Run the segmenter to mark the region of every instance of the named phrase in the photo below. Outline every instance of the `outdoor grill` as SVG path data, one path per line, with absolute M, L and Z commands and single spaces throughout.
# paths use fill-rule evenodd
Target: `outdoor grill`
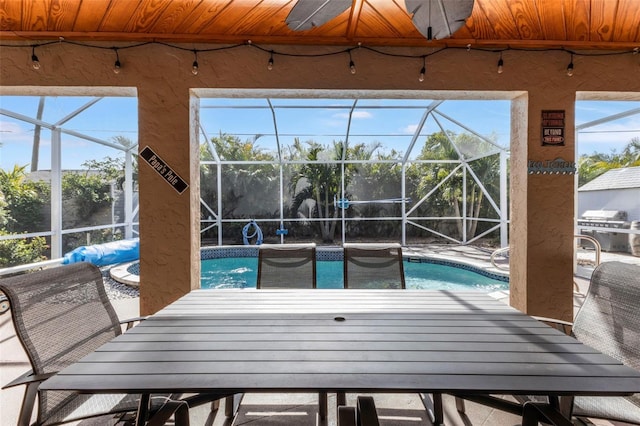
M 596 239 L 600 244 L 603 251 L 614 252 L 629 252 L 629 239 L 627 233 L 623 233 L 615 232 L 615 229 L 629 229 L 631 224 L 627 220 L 627 212 L 618 210 L 587 210 L 578 221 L 578 226 L 585 226 L 602 228 L 602 230 L 579 230 L 584 235 L 588 235 Z M 584 247 L 590 246 L 585 241 Z

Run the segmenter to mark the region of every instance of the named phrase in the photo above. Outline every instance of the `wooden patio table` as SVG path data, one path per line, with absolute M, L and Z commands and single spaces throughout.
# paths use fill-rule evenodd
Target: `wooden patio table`
M 597 395 L 622 395 L 640 392 L 640 373 L 479 291 L 371 290 L 280 290 L 227 289 L 193 291 L 42 384 L 45 389 L 100 393 L 172 393 L 319 392 L 456 394 L 475 395 L 500 394 L 535 394 L 552 396 Z

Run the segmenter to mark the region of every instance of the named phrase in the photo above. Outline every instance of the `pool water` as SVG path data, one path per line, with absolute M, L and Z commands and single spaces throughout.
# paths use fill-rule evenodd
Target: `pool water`
M 410 289 L 453 290 L 476 290 L 487 291 L 508 290 L 509 286 L 508 282 L 498 280 L 469 270 L 441 264 L 424 262 L 412 262 L 404 261 L 406 287 Z M 201 288 L 256 288 L 258 260 L 252 257 L 203 259 L 201 274 Z M 342 261 L 317 261 L 317 288 L 343 288 Z

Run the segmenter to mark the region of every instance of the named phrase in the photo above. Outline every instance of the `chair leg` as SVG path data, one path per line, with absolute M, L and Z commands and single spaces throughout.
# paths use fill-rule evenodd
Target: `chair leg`
M 421 394 L 421 398 L 431 422 L 435 425 L 443 425 L 444 420 L 442 400 L 442 394 L 438 393 L 432 393 L 431 397 L 427 394 Z
M 319 392 L 318 403 L 318 408 L 320 419 L 324 420 L 327 416 L 328 412 L 328 397 L 327 392 Z
M 337 426 L 357 426 L 356 419 L 356 407 L 339 406 L 337 414 Z
M 245 394 L 235 394 L 225 398 L 225 417 L 232 417 L 236 414 L 243 396 Z

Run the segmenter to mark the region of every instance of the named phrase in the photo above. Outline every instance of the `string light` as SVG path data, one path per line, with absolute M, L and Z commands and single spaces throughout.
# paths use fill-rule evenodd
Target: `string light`
M 270 57 L 268 61 L 267 68 L 270 72 L 273 68 L 274 62 L 273 54 L 273 51 L 270 52 Z
M 116 55 L 116 60 L 114 63 L 113 71 L 115 74 L 119 74 L 121 70 L 121 63 L 119 59 L 118 48 L 113 47 L 114 50 Z
M 566 72 L 569 77 L 573 76 L 574 72 L 573 55 L 573 53 L 572 52 L 570 62 L 567 67 Z
M 424 56 L 422 57 L 423 61 L 423 65 L 420 71 L 418 80 L 419 82 L 423 82 L 425 78 L 426 68 L 426 57 Z
M 193 51 L 194 55 L 194 60 L 192 64 L 191 72 L 193 75 L 197 75 L 199 71 L 199 67 L 197 54 L 197 50 L 194 49 Z
M 498 74 L 502 74 L 503 73 L 503 69 L 504 63 L 502 56 L 502 52 L 500 52 L 500 56 L 497 65 L 497 72 Z
M 193 52 L 195 59 L 191 70 L 194 72 L 193 66 L 197 65 L 197 54 L 228 50 L 249 46 L 270 54 L 266 68 L 271 69 L 273 65 L 273 56 L 278 55 L 296 57 L 312 58 L 339 55 L 349 53 L 349 69 L 352 74 L 356 74 L 356 69 L 351 52 L 355 47 L 340 49 L 327 53 L 291 53 L 269 50 L 253 43 L 249 40 L 243 43 L 233 45 L 219 46 L 203 49 L 191 49 L 172 44 L 159 41 L 151 41 L 117 47 L 113 46 L 109 47 L 83 42 L 68 40 L 61 37 L 56 41 L 43 42 L 33 45 L 10 44 L 0 43 L 1 48 L 32 48 L 31 65 L 35 70 L 40 69 L 41 65 L 35 51 L 37 47 L 52 45 L 69 44 L 85 48 L 105 50 L 114 50 L 116 57 L 113 70 L 116 74 L 121 72 L 122 64 L 119 58 L 119 49 L 134 49 L 149 45 L 160 45 L 173 49 Z M 504 67 L 502 56 L 503 51 L 517 51 L 539 53 L 558 51 L 566 52 L 571 54 L 571 60 L 566 70 L 567 75 L 572 76 L 574 71 L 573 56 L 578 55 L 587 57 L 632 55 L 640 56 L 640 46 L 625 51 L 609 52 L 583 52 L 579 53 L 568 51 L 563 48 L 551 48 L 541 49 L 507 47 L 500 51 L 500 58 L 497 65 Z M 357 47 L 382 56 L 397 58 L 423 58 L 423 64 L 425 58 L 438 54 L 446 50 L 464 49 L 468 52 L 498 52 L 497 50 L 475 47 L 470 44 L 462 46 L 446 46 L 428 54 L 416 55 L 386 52 L 369 46 L 364 46 L 359 42 Z
M 356 74 L 356 69 L 354 61 L 352 59 L 351 52 L 349 49 L 349 57 L 350 61 L 349 63 L 349 67 L 351 74 Z
M 37 46 L 32 46 L 32 54 L 31 58 L 32 64 L 32 68 L 35 70 L 39 70 L 41 66 L 38 58 L 36 54 L 35 53 L 35 47 Z

